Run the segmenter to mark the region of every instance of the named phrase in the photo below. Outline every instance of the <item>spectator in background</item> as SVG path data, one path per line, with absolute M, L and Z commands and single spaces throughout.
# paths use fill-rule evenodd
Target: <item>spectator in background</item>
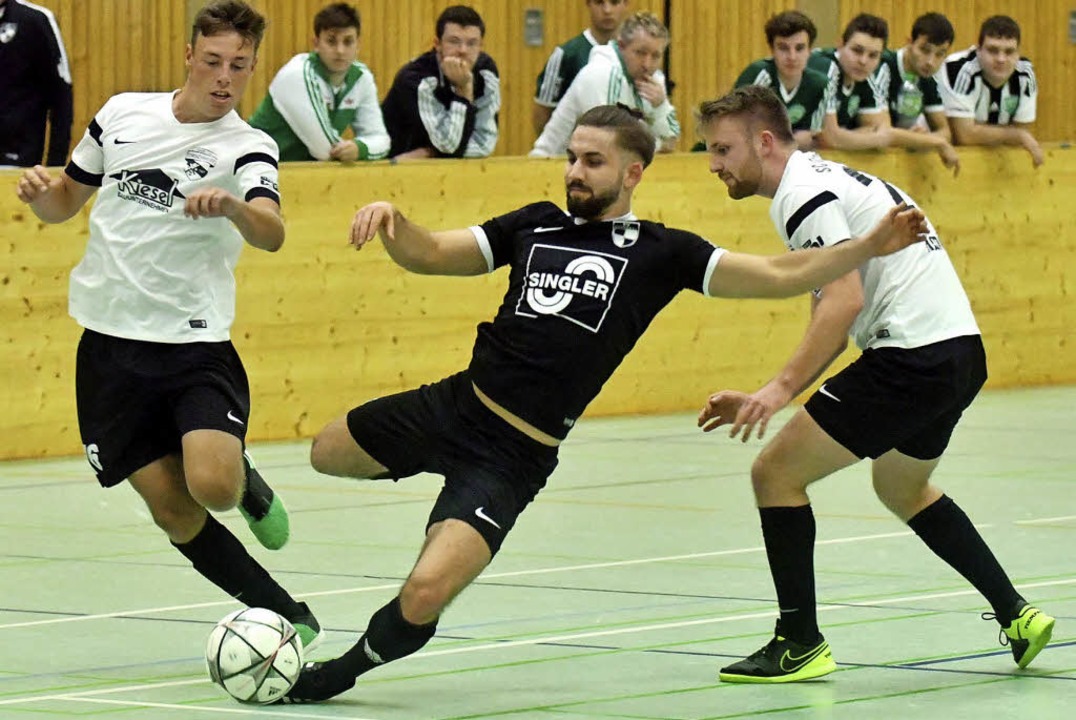
M 880 97 L 869 80 L 878 66 L 888 38 L 888 26 L 883 18 L 861 13 L 851 20 L 843 32 L 841 47 L 831 49 L 815 50 L 808 61 L 808 66 L 826 74 L 830 79 L 829 102 L 820 139 L 826 148 L 845 150 L 869 149 L 886 147 L 891 139 L 888 129 L 883 126 L 884 98 Z
M 531 157 L 546 157 L 565 154 L 571 134 L 579 117 L 588 110 L 599 105 L 621 104 L 640 113 L 655 136 L 658 150 L 671 153 L 680 134 L 680 127 L 674 108 L 668 99 L 664 73 L 659 69 L 669 40 L 669 34 L 663 23 L 651 12 L 637 12 L 621 23 L 616 42 L 596 47 L 591 51 L 587 65 L 581 70 L 557 106 L 530 153 Z
M 591 50 L 595 47 L 609 43 L 615 35 L 629 4 L 629 0 L 585 0 L 590 16 L 590 26 L 578 35 L 554 49 L 537 81 L 537 89 L 532 112 L 532 119 L 535 135 L 540 135 L 557 104 L 582 68 L 587 64 Z
M 249 121 L 251 125 L 269 134 L 278 144 L 281 161 L 337 160 L 346 161 L 381 159 L 388 154 L 390 141 L 381 114 L 375 80 L 369 68 L 357 60 L 361 22 L 358 10 L 345 3 L 336 3 L 321 9 L 314 18 L 313 51 L 295 56 L 284 65 L 272 80 L 267 94 Z M 354 132 L 354 140 L 346 140 L 341 136 L 349 126 Z
M 932 12 L 919 17 L 914 21 L 908 43 L 897 51 L 885 50 L 878 68 L 871 79 L 877 94 L 885 98 L 890 112 L 881 114 L 882 125 L 891 127 L 889 133 L 891 145 L 937 151 L 946 167 L 959 171 L 959 158 L 951 143 L 951 137 L 935 75 L 944 61 L 954 39 L 954 27 L 943 14 Z
M 786 107 L 799 149 L 806 150 L 814 147 L 814 136 L 821 132 L 827 109 L 828 75 L 807 66 L 813 44 L 817 36 L 817 29 L 809 17 L 799 11 L 787 11 L 771 16 L 764 26 L 767 42 L 773 56 L 750 63 L 735 82 L 735 87 L 753 84 L 773 88 Z
M 0 129 L 0 166 L 31 167 L 40 164 L 43 158 L 48 166 L 62 166 L 66 161 L 70 143 L 73 111 L 71 74 L 67 54 L 54 15 L 47 9 L 17 0 L 0 0 Z M 45 152 L 45 132 L 47 122 L 50 129 L 47 156 Z
M 486 157 L 494 151 L 498 137 L 498 114 L 501 102 L 499 73 L 493 59 L 481 50 L 486 27 L 480 15 L 468 6 L 457 5 L 445 9 L 437 19 L 435 47 L 407 64 L 398 72 L 381 108 L 391 139 L 390 155 L 397 160 L 431 157 Z
M 1020 27 L 1013 18 L 998 15 L 988 18 L 981 26 L 978 45 L 948 57 L 938 77 L 941 94 L 953 136 L 959 145 L 1012 145 L 1022 147 L 1029 152 L 1036 167 L 1044 162 L 1043 152 L 1030 129 L 1036 118 L 1037 83 L 1032 63 L 1019 55 Z

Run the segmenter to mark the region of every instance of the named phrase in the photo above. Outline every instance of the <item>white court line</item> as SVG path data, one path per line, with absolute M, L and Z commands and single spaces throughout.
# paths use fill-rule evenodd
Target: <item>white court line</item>
M 1015 521 L 1015 524 L 1020 525 L 1031 525 L 1076 520 L 1076 515 L 1064 516 L 1051 518 L 1047 518 L 1028 520 L 1021 520 Z
M 321 720 L 328 718 L 347 720 L 375 720 L 356 716 L 341 716 L 335 712 L 331 715 L 322 715 L 298 714 L 288 711 L 275 711 L 265 706 L 259 706 L 255 709 L 214 707 L 183 704 L 175 704 L 105 699 L 97 698 L 65 697 L 60 699 L 72 702 L 83 702 L 134 707 L 156 708 L 244 715 L 254 715 L 261 717 L 303 718 Z
M 507 641 L 421 652 L 402 658 L 398 662 L 430 657 L 505 649 L 517 647 L 569 642 L 598 637 L 604 637 L 662 630 L 774 617 L 775 611 L 766 611 L 692 620 L 643 625 L 555 636 L 547 636 L 515 641 Z M 131 691 L 199 684 L 208 684 L 209 680 L 205 678 L 152 684 L 143 684 L 53 695 L 47 695 L 0 700 L 0 706 L 60 700 L 86 700 L 93 696 Z M 859 605 L 845 604 L 832 605 L 824 604 L 818 607 L 818 613 L 857 609 L 861 606 L 885 605 L 979 594 L 976 589 L 938 593 L 931 593 L 868 601 Z M 128 704 L 136 706 L 193 708 L 208 712 L 253 712 L 249 710 L 187 706 L 178 706 L 130 701 L 126 703 L 117 700 L 115 704 Z M 1076 584 L 1076 578 L 1019 585 L 1022 590 L 1052 586 Z M 306 716 L 287 713 L 288 717 L 322 718 L 327 716 Z M 371 720 L 363 718 L 354 718 L 350 720 Z
M 479 581 L 486 580 L 585 570 L 699 559 L 762 552 L 766 549 L 762 546 L 709 552 L 574 565 L 485 574 L 480 576 Z M 70 616 L 40 620 L 0 624 L 0 630 L 7 629 L 76 622 L 132 616 L 148 615 L 183 610 L 236 605 L 235 599 L 194 604 L 147 608 L 90 615 Z M 399 582 L 390 584 L 313 592 L 296 595 L 301 599 L 386 590 L 397 590 Z M 912 535 L 911 531 L 896 532 L 817 541 L 815 545 L 832 545 L 893 538 Z M 975 525 L 980 529 L 990 525 Z

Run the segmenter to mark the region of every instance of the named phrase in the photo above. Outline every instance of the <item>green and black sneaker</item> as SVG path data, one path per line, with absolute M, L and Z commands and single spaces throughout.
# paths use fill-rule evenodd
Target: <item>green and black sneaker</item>
M 782 683 L 808 680 L 826 675 L 836 670 L 836 664 L 832 657 L 829 645 L 821 635 L 815 643 L 802 644 L 779 635 L 779 622 L 774 638 L 762 648 L 746 658 L 720 670 L 719 679 L 724 682 L 741 683 Z
M 257 540 L 267 549 L 278 550 L 286 544 L 290 535 L 290 525 L 287 512 L 282 501 L 267 484 L 256 468 L 249 453 L 244 449 L 243 457 L 246 474 L 246 486 L 238 508 Z

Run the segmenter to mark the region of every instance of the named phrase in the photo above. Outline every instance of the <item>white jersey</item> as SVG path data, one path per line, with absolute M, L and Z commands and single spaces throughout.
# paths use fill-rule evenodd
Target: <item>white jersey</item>
M 679 137 L 680 129 L 675 110 L 667 97 L 657 108 L 639 95 L 630 76 L 626 72 L 617 45 L 613 43 L 597 46 L 591 51 L 588 62 L 575 78 L 561 99 L 530 153 L 531 157 L 547 157 L 566 153 L 571 134 L 579 117 L 588 110 L 596 106 L 621 103 L 641 111 L 648 125 L 656 137 L 658 144 L 667 139 Z M 654 81 L 665 87 L 665 76 L 659 69 L 651 76 Z
M 993 88 L 984 78 L 976 47 L 950 55 L 935 76 L 942 97 L 947 117 L 972 118 L 979 123 L 995 125 L 1007 125 L 1013 123 L 1032 123 L 1036 120 L 1037 102 L 1037 82 L 1031 61 L 1020 57 L 1012 76 L 999 88 Z
M 858 269 L 864 290 L 864 306 L 849 332 L 859 349 L 886 347 L 914 348 L 957 337 L 980 334 L 966 294 L 953 266 L 928 219 L 929 239 L 894 254 L 869 260 Z M 829 246 L 867 234 L 896 202 L 914 203 L 904 192 L 882 180 L 823 159 L 816 154 L 796 151 L 790 157 L 770 209 L 771 218 L 789 250 Z
M 90 214 L 90 235 L 85 255 L 70 275 L 69 312 L 83 327 L 111 336 L 166 343 L 228 340 L 235 308 L 235 282 L 233 273 L 244 239 L 227 218 L 190 219 L 184 215 L 185 199 L 197 190 L 213 187 L 224 189 L 245 200 L 266 196 L 279 203 L 276 145 L 268 136 L 245 123 L 234 111 L 214 122 L 181 124 L 172 113 L 173 93 L 123 93 L 107 100 L 74 150 L 66 171 L 75 181 L 100 188 Z

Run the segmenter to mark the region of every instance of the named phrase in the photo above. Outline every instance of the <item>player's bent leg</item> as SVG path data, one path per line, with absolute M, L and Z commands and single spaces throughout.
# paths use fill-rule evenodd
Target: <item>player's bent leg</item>
M 872 472 L 875 490 L 882 502 L 908 525 L 932 551 L 970 582 L 991 605 L 993 612 L 983 614 L 984 619 L 997 620 L 1000 626 L 999 639 L 1003 645 L 1010 645 L 1015 662 L 1022 668 L 1027 666 L 1050 640 L 1055 620 L 1027 602 L 1015 588 L 993 553 L 971 521 L 959 506 L 928 480 L 941 458 L 921 460 L 893 450 L 874 461 Z
M 940 461 L 940 457 L 928 460 L 922 460 L 905 455 L 895 450 L 891 450 L 872 461 L 872 480 L 876 495 L 891 512 L 905 522 L 938 500 L 942 495 L 941 490 L 929 482 L 931 476 Z
M 434 636 L 439 615 L 455 597 L 481 573 L 491 560 L 490 548 L 477 530 L 460 520 L 448 519 L 431 525 L 419 558 L 399 594 L 371 617 L 366 631 L 356 644 L 341 657 L 329 661 L 306 663 L 294 687 L 283 698 L 284 703 L 306 703 L 326 700 L 352 688 L 358 676 L 376 667 L 417 652 Z
M 833 672 L 836 668 L 830 649 L 817 624 L 813 553 L 815 538 L 815 522 L 806 489 L 811 483 L 857 461 L 858 457 L 835 441 L 805 411 L 800 410 L 762 451 L 752 467 L 752 482 L 756 495 L 767 555 L 781 613 L 773 638 L 755 653 L 720 670 L 719 677 L 724 682 L 759 683 L 782 683 L 813 679 Z
M 217 512 L 223 512 L 235 508 L 243 492 L 245 478 L 242 441 L 238 437 L 219 430 L 203 429 L 186 432 L 182 438 L 182 454 L 184 474 L 191 494 L 205 508 Z
M 287 618 L 296 628 L 305 647 L 313 645 L 323 637 L 321 627 L 306 604 L 295 601 L 249 554 L 239 541 L 200 504 L 190 494 L 181 459 L 178 455 L 169 455 L 138 470 L 127 479 L 129 483 L 145 501 L 157 525 L 162 528 L 176 549 L 189 560 L 196 571 L 229 595 L 252 607 L 266 607 Z
M 200 532 L 205 523 L 206 509 L 190 495 L 179 455 L 168 455 L 147 465 L 131 474 L 128 481 L 131 486 L 143 499 L 156 525 L 163 530 L 173 544 L 182 544 L 188 542 Z
M 201 429 L 186 432 L 182 437 L 184 469 L 192 495 L 207 508 L 219 512 L 237 507 L 260 544 L 271 550 L 283 548 L 290 536 L 290 522 L 283 501 L 267 484 L 237 436 L 219 430 Z
M 805 489 L 812 483 L 838 470 L 858 462 L 859 458 L 828 435 L 805 410 L 800 409 L 793 417 L 761 451 L 752 466 L 752 484 L 759 507 L 791 507 L 810 503 Z
M 318 433 L 312 444 L 310 461 L 313 468 L 320 473 L 333 476 L 361 479 L 369 479 L 387 477 L 388 472 L 387 468 L 369 455 L 355 440 L 348 426 L 346 415 L 332 421 Z

